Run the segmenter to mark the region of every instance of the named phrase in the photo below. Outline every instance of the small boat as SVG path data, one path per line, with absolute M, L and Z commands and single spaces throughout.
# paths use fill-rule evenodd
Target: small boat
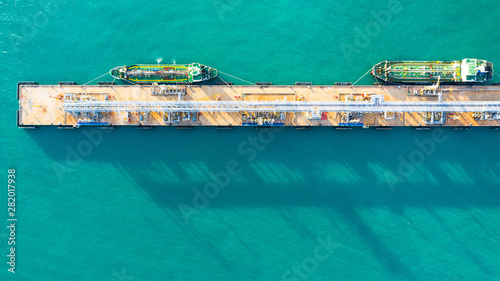
M 184 84 L 202 82 L 212 79 L 218 76 L 217 70 L 213 68 L 197 63 L 192 63 L 190 64 L 168 64 L 146 65 L 140 65 L 122 66 L 116 67 L 110 70 L 111 76 L 117 79 L 135 82 L 154 82 L 168 84 Z
M 493 63 L 484 60 L 474 59 L 464 59 L 453 61 L 384 61 L 377 64 L 373 67 L 371 73 L 376 79 L 386 83 L 413 84 L 430 84 L 439 82 L 445 84 L 472 84 L 485 82 L 493 78 Z

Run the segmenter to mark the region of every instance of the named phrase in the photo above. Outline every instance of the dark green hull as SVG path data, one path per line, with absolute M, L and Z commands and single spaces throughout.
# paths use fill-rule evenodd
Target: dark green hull
M 484 60 L 472 59 L 466 59 L 462 60 L 441 62 L 443 61 L 384 61 L 374 66 L 372 70 L 372 75 L 379 81 L 387 83 L 412 84 L 430 84 L 439 82 L 445 84 L 469 84 L 486 82 L 493 78 L 493 64 Z
M 184 84 L 202 82 L 212 79 L 218 76 L 217 70 L 201 64 L 195 63 L 190 64 L 180 64 L 136 65 L 116 67 L 110 70 L 110 73 L 114 78 L 134 82 L 154 82 L 168 84 Z

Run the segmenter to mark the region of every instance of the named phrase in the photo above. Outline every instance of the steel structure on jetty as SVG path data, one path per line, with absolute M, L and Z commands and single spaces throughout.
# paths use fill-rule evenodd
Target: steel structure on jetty
M 419 86 L 353 86 L 340 84 L 329 86 L 314 86 L 309 83 L 297 83 L 297 85 L 274 86 L 269 83 L 250 86 L 216 85 L 207 86 L 189 85 L 78 85 L 72 83 L 62 83 L 58 85 L 40 85 L 30 82 L 18 84 L 19 108 L 17 122 L 20 127 L 32 128 L 37 126 L 52 125 L 64 128 L 73 128 L 83 126 L 97 126 L 101 128 L 119 126 L 139 126 L 143 127 L 166 126 L 192 127 L 197 126 L 295 126 L 300 128 L 312 126 L 330 126 L 346 128 L 353 126 L 374 127 L 412 126 L 416 127 L 453 126 L 458 128 L 476 126 L 488 126 L 496 128 L 500 125 L 500 86 L 495 85 L 477 86 L 443 86 L 439 87 Z

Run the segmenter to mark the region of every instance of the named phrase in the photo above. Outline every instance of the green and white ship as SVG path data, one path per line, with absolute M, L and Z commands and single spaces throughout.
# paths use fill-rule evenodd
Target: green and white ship
M 207 66 L 197 63 L 192 63 L 190 64 L 165 64 L 149 65 L 143 64 L 116 67 L 110 70 L 111 76 L 117 79 L 126 80 L 134 82 L 154 82 L 166 84 L 185 84 L 203 82 L 214 78 L 218 76 L 217 70 Z
M 434 83 L 455 84 L 469 84 L 485 82 L 493 78 L 493 63 L 484 60 L 474 59 L 464 59 L 453 61 L 384 61 L 377 64 L 373 67 L 371 73 L 376 79 L 386 83 L 413 84 L 429 84 Z

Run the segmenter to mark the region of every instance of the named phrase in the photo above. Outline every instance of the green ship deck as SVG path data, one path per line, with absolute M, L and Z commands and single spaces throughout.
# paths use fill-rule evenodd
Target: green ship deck
M 378 64 L 373 67 L 372 72 L 376 79 L 384 82 L 393 83 L 419 83 L 423 84 L 436 83 L 455 84 L 466 83 L 481 83 L 492 79 L 493 73 L 493 64 L 484 60 L 472 59 L 463 59 L 465 60 L 449 61 L 445 62 L 439 61 L 385 61 Z
M 134 82 L 152 82 L 168 84 L 184 84 L 202 82 L 212 79 L 218 76 L 217 70 L 207 66 L 197 63 L 193 63 L 191 64 L 184 64 L 176 65 L 178 64 L 139 65 L 123 66 L 114 68 L 110 70 L 110 75 L 117 79 Z

